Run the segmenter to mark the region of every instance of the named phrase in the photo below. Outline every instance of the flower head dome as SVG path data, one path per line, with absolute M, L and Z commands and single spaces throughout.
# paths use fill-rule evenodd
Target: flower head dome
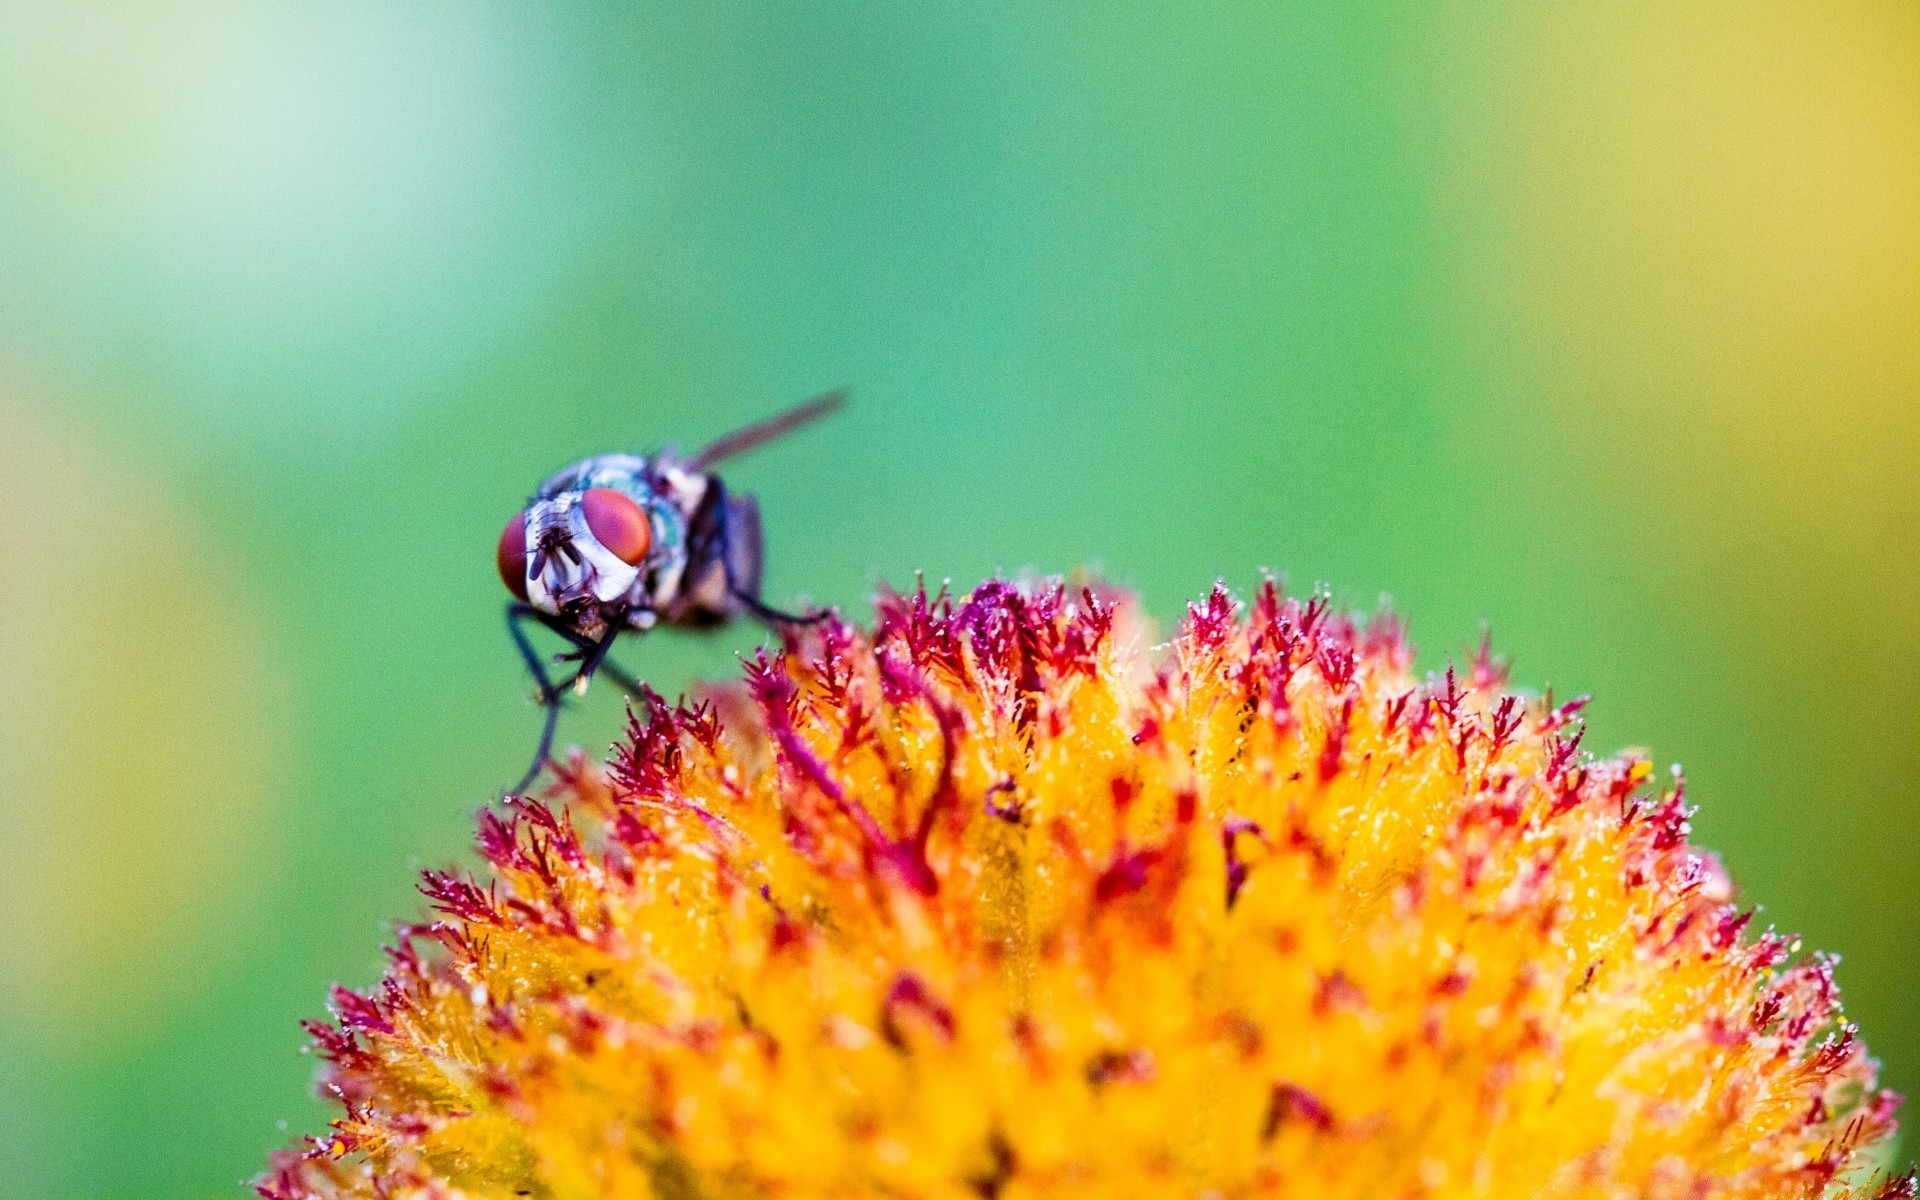
M 264 1196 L 1049 1197 L 1912 1197 L 1913 1180 L 1859 1178 L 1897 1108 L 1842 1014 L 1828 960 L 1751 927 L 1717 861 L 1690 845 L 1683 786 L 1658 787 L 1647 761 L 1584 755 L 1577 709 L 1513 693 L 1485 655 L 1466 672 L 1416 681 L 1409 647 L 1391 619 L 1364 624 L 1265 586 L 1245 614 L 1223 589 L 1191 609 L 1170 645 L 1148 651 L 1132 601 L 1115 594 L 993 582 L 963 599 L 885 596 L 871 633 L 831 622 L 748 666 L 745 685 L 696 708 L 647 699 L 604 770 L 578 759 L 551 795 L 480 814 L 484 879 L 429 871 L 422 886 L 438 919 L 403 929 L 384 980 L 369 994 L 335 990 L 333 1023 L 311 1025 L 340 1114 L 330 1133 L 279 1157 L 257 1186 Z

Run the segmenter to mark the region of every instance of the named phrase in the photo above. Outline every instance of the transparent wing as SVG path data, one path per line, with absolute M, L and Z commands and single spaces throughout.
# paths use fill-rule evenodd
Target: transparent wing
M 684 464 L 691 470 L 702 471 L 721 461 L 778 438 L 804 425 L 830 414 L 844 406 L 848 390 L 841 388 L 823 394 L 776 415 L 718 438 L 692 455 Z

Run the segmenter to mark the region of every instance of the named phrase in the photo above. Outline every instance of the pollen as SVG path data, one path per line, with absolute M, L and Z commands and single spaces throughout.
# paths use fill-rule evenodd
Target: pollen
M 1397 620 L 1356 618 L 1265 585 L 1246 606 L 1218 588 L 1158 647 L 1131 597 L 1111 590 L 990 582 L 966 596 L 883 595 L 867 630 L 833 619 L 788 637 L 698 704 L 644 697 L 604 766 L 576 755 L 547 793 L 478 814 L 479 873 L 427 871 L 428 920 L 400 928 L 384 978 L 371 991 L 334 990 L 331 1021 L 309 1023 L 336 1114 L 329 1132 L 279 1154 L 255 1185 L 263 1197 L 1140 1197 L 1913 1197 L 1914 1177 L 1870 1174 L 1898 1106 L 1842 1011 L 1830 960 L 1754 924 L 1715 857 L 1690 845 L 1686 784 L 1633 754 L 1600 759 L 1582 749 L 1581 702 L 1515 692 L 1492 655 L 1423 679 Z

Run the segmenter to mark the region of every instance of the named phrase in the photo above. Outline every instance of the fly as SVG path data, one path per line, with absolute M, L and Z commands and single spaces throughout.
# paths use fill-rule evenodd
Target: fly
M 535 681 L 545 714 L 539 745 L 527 773 L 510 791 L 523 794 L 549 760 L 562 697 L 569 689 L 582 693 L 596 672 L 604 672 L 630 694 L 639 694 L 640 684 L 607 657 L 620 634 L 649 630 L 657 624 L 711 628 L 744 613 L 771 625 L 813 622 L 826 613 L 793 614 L 768 606 L 761 598 L 763 551 L 758 505 L 751 494 L 730 494 L 713 467 L 725 459 L 769 442 L 840 408 L 845 391 L 833 391 L 722 437 L 684 458 L 670 446 L 646 456 L 614 453 L 584 459 L 549 477 L 502 531 L 497 550 L 497 569 L 514 599 L 505 610 L 510 634 Z M 571 676 L 556 683 L 526 635 L 527 620 L 542 625 L 574 646 L 554 662 L 579 664 Z

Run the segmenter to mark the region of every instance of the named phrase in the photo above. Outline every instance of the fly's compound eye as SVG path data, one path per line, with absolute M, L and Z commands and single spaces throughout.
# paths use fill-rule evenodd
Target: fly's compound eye
M 523 511 L 515 514 L 507 523 L 498 542 L 496 554 L 497 567 L 503 581 L 510 592 L 523 602 L 528 600 L 526 573 L 527 562 L 526 545 L 526 515 Z
M 585 521 L 593 536 L 610 552 L 630 566 L 639 566 L 646 560 L 651 541 L 651 526 L 646 513 L 635 501 L 620 491 L 608 488 L 591 488 L 585 492 L 581 504 Z

